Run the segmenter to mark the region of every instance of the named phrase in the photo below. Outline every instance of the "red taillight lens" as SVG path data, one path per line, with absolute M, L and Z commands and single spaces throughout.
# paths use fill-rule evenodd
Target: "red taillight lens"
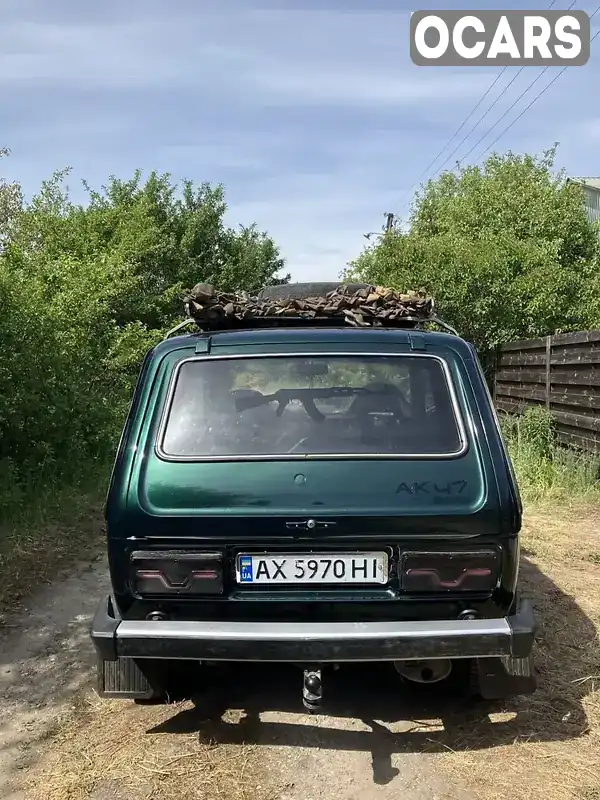
M 221 594 L 223 589 L 223 579 L 222 556 L 218 553 L 205 553 L 181 551 L 135 551 L 130 556 L 131 568 L 130 578 L 133 590 L 137 595 L 156 595 L 160 594 L 193 596 Z
M 500 551 L 492 549 L 464 552 L 409 551 L 402 554 L 400 564 L 402 589 L 409 592 L 458 592 L 462 591 L 481 592 L 489 592 L 497 585 L 500 569 Z

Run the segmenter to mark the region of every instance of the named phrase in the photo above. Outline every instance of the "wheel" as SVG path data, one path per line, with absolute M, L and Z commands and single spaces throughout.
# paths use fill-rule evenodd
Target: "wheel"
M 157 660 L 140 660 L 138 663 L 152 689 L 152 696 L 141 700 L 142 703 L 169 703 L 189 699 L 194 692 L 200 680 L 200 662 L 188 660 L 171 660 L 159 659 Z

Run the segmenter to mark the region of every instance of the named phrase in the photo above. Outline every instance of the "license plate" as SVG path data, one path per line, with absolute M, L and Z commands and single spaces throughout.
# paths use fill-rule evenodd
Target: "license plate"
M 382 551 L 373 553 L 335 554 L 240 554 L 237 560 L 237 581 L 241 584 L 361 584 L 386 584 L 388 580 L 388 555 Z

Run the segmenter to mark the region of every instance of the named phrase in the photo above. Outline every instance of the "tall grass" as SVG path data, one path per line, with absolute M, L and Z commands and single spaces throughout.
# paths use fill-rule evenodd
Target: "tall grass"
M 534 502 L 547 499 L 564 499 L 575 497 L 582 499 L 600 499 L 600 457 L 569 449 L 560 445 L 557 440 L 555 423 L 551 414 L 544 407 L 531 407 L 521 415 L 504 415 L 501 419 L 501 427 L 511 455 L 524 500 Z
M 105 545 L 102 508 L 107 489 L 112 463 L 107 462 L 93 462 L 83 466 L 78 477 L 68 479 L 47 477 L 31 484 L 11 482 L 8 472 L 0 477 L 0 631 L 3 623 L 5 611 L 17 609 L 21 601 L 29 592 L 53 581 L 62 569 L 69 569 L 77 562 L 89 563 L 103 551 Z

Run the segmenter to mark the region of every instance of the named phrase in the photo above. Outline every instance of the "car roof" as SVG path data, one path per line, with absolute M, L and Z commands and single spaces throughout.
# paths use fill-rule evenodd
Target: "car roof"
M 351 343 L 367 345 L 371 343 L 406 345 L 415 340 L 419 342 L 419 349 L 427 349 L 427 345 L 452 349 L 467 358 L 472 357 L 472 345 L 460 337 L 449 333 L 409 329 L 336 327 L 307 326 L 305 327 L 281 327 L 226 330 L 194 333 L 171 337 L 158 344 L 154 349 L 154 356 L 163 356 L 173 351 L 196 346 L 203 341 L 210 339 L 211 347 L 228 346 L 256 346 L 288 344 L 319 344 L 323 343 L 342 346 Z

